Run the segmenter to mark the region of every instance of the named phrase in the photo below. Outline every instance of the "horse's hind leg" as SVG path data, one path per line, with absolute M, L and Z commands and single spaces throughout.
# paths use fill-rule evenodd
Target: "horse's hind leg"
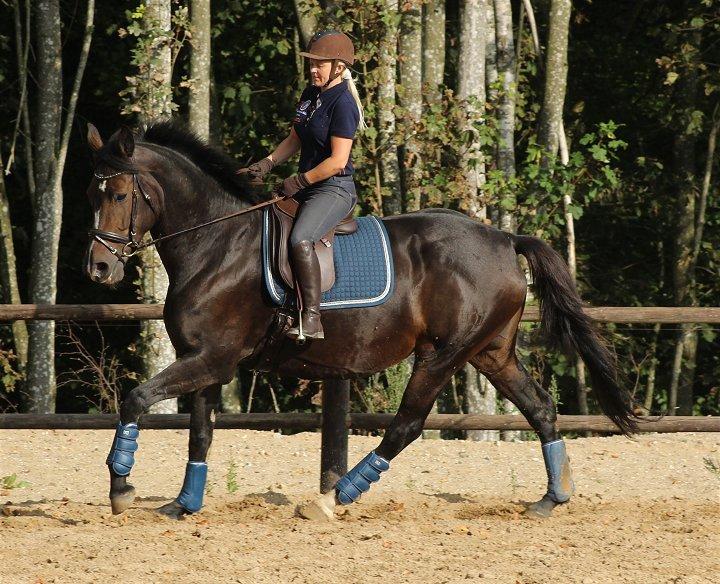
M 110 497 L 113 514 L 121 513 L 131 505 L 135 496 L 135 489 L 126 482 L 134 463 L 134 454 L 138 447 L 137 440 L 139 434 L 137 422 L 140 416 L 153 404 L 166 399 L 201 390 L 211 385 L 226 382 L 231 378 L 234 367 L 225 365 L 209 367 L 206 354 L 193 354 L 178 359 L 154 377 L 133 389 L 121 405 L 121 420 L 117 427 L 112 447 L 106 461 L 110 474 Z
M 159 509 L 161 513 L 177 518 L 185 514 L 198 512 L 202 507 L 207 474 L 206 456 L 212 442 L 215 419 L 215 415 L 219 408 L 221 392 L 221 385 L 216 384 L 194 394 L 190 422 L 188 462 L 186 466 L 185 476 L 182 488 L 177 498 Z
M 372 451 L 338 481 L 335 488 L 315 502 L 299 509 L 300 514 L 307 518 L 313 519 L 332 518 L 336 502 L 345 505 L 355 502 L 372 484 L 380 479 L 380 473 L 389 469 L 389 462 L 407 446 L 421 435 L 424 424 L 438 395 L 459 365 L 465 362 L 457 353 L 441 360 L 436 356 L 429 359 L 419 359 L 416 353 L 415 365 L 397 412 L 377 449 Z
M 568 458 L 565 449 L 565 445 L 556 428 L 556 409 L 552 398 L 529 374 L 515 356 L 513 339 L 500 348 L 484 351 L 469 361 L 506 397 L 515 404 L 539 436 L 548 477 L 548 485 L 547 492 L 542 499 L 528 507 L 527 514 L 540 517 L 548 517 L 556 505 L 568 501 L 574 490 L 574 486 Z

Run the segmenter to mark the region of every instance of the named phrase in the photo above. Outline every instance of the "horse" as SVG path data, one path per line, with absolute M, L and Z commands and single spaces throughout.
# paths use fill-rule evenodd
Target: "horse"
M 638 430 L 630 396 L 619 384 L 616 363 L 606 343 L 582 309 L 582 303 L 563 257 L 540 238 L 505 232 L 449 209 L 427 209 L 380 219 L 389 236 L 396 281 L 393 296 L 379 306 L 323 311 L 324 339 L 301 344 L 285 341 L 271 368 L 279 374 L 307 379 L 345 379 L 377 373 L 414 354 L 413 368 L 398 409 L 378 446 L 337 482 L 336 488 L 308 507 L 307 516 L 332 517 L 336 504 L 351 504 L 387 471 L 392 460 L 420 434 L 437 396 L 455 372 L 469 362 L 521 411 L 540 439 L 548 480 L 546 493 L 525 512 L 544 517 L 571 498 L 574 488 L 569 460 L 556 424 L 556 410 L 552 397 L 533 378 L 518 359 L 515 348 L 528 285 L 517 255 L 526 257 L 541 310 L 541 328 L 551 346 L 577 353 L 586 364 L 601 409 L 625 435 Z M 234 377 L 237 368 L 252 368 L 252 357 L 263 340 L 277 311 L 264 289 L 261 262 L 262 212 L 239 213 L 261 199 L 232 158 L 173 121 L 159 121 L 134 134 L 128 126 L 118 129 L 105 144 L 96 128 L 89 123 L 87 137 L 96 169 L 86 192 L 95 216 L 83 268 L 93 282 L 112 287 L 123 279 L 126 262 L 148 231 L 154 239 L 187 230 L 156 245 L 170 280 L 162 317 L 178 359 L 161 372 L 133 388 L 121 402 L 119 422 L 107 462 L 110 475 L 110 500 L 113 513 L 120 514 L 133 504 L 136 489 L 127 482 L 138 445 L 138 420 L 153 403 L 183 395 L 192 394 L 188 465 L 180 496 L 159 510 L 173 516 L 200 511 L 207 471 L 206 456 L 212 440 L 214 416 L 219 407 L 220 387 Z M 192 228 L 230 213 L 238 216 L 201 229 Z

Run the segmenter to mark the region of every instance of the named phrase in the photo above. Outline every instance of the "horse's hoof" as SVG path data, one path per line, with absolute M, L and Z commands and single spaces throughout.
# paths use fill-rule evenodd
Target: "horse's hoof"
M 182 519 L 190 513 L 180 505 L 174 500 L 156 509 L 157 512 L 173 519 Z
M 131 506 L 135 499 L 135 491 L 134 487 L 127 485 L 125 490 L 119 494 L 110 497 L 111 507 L 113 515 L 121 514 Z
M 557 504 L 545 495 L 541 500 L 531 504 L 527 507 L 524 514 L 528 517 L 542 519 L 551 517 L 553 509 Z
M 298 515 L 303 518 L 315 521 L 323 521 L 334 520 L 335 496 L 335 491 L 332 490 L 316 500 L 304 505 L 299 505 L 296 511 Z

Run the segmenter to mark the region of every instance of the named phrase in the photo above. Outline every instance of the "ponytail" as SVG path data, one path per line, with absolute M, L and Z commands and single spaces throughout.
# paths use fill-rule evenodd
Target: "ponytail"
M 353 80 L 350 70 L 346 67 L 343 71 L 342 75 L 342 79 L 347 80 L 348 88 L 358 108 L 359 114 L 359 128 L 361 131 L 367 129 L 367 125 L 365 121 L 363 106 L 356 87 Z

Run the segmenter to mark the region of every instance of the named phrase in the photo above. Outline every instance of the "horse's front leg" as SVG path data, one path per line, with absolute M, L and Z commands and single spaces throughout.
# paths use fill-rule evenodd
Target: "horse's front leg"
M 202 508 L 204 492 L 207 478 L 207 466 L 206 459 L 208 451 L 212 442 L 215 419 L 215 415 L 219 408 L 221 393 L 221 385 L 216 384 L 194 394 L 190 422 L 188 462 L 186 466 L 185 476 L 181 491 L 175 500 L 161 507 L 159 511 L 169 516 L 178 518 L 185 514 L 198 512 Z
M 121 419 L 117 427 L 112 447 L 106 461 L 110 474 L 110 498 L 113 515 L 121 513 L 131 505 L 135 497 L 135 489 L 126 481 L 134 464 L 134 454 L 138 447 L 137 440 L 139 434 L 138 421 L 140 415 L 146 412 L 151 405 L 165 399 L 176 397 L 194 391 L 199 391 L 211 385 L 228 381 L 232 374 L 227 368 L 209 367 L 206 356 L 198 354 L 180 358 L 153 378 L 133 389 L 121 405 Z

